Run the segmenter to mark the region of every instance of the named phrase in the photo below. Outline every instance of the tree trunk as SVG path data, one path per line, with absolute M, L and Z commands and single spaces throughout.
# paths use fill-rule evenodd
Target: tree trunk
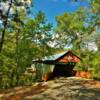
M 7 26 L 8 18 L 11 7 L 12 7 L 12 0 L 11 1 L 11 2 L 10 2 L 8 10 L 6 14 L 6 20 L 4 22 L 4 28 L 1 35 L 0 48 L 0 54 L 1 52 L 3 47 L 5 34 Z

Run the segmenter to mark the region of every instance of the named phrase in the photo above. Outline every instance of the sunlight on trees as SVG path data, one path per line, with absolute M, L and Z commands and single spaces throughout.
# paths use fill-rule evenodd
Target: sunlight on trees
M 100 0 L 94 0 L 92 3 L 92 0 L 88 0 L 90 7 L 87 11 L 87 9 L 83 7 L 79 8 L 76 12 L 71 13 L 67 13 L 67 12 L 61 15 L 56 16 L 56 20 L 57 24 L 56 28 L 54 30 L 52 24 L 48 22 L 45 15 L 42 11 L 36 12 L 34 18 L 29 18 L 28 15 L 31 14 L 30 8 L 32 7 L 32 1 L 30 0 L 8 0 L 1 0 L 0 3 L 0 88 L 3 89 L 12 87 L 20 85 L 30 85 L 37 81 L 36 78 L 42 76 L 44 70 L 50 70 L 49 67 L 47 69 L 44 65 L 44 69 L 39 65 L 36 68 L 37 72 L 37 76 L 32 74 L 26 74 L 26 69 L 28 69 L 32 64 L 32 60 L 41 59 L 46 56 L 52 55 L 53 54 L 61 50 L 67 50 L 64 48 L 69 46 L 71 50 L 75 51 L 80 57 L 83 61 L 78 65 L 76 66 L 78 70 L 86 70 L 91 71 L 92 75 L 93 78 L 98 79 L 100 80 L 100 55 L 100 23 Z M 88 48 L 88 44 L 92 42 L 93 42 L 97 45 L 94 45 L 99 49 L 95 50 L 91 49 L 90 51 Z M 78 0 L 74 0 L 75 2 L 79 2 Z M 3 8 L 5 4 L 7 7 Z

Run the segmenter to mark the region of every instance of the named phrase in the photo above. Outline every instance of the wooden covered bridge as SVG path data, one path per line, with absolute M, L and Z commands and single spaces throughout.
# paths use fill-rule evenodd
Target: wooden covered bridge
M 74 54 L 73 55 L 72 51 L 68 51 L 64 53 L 59 55 L 56 55 L 56 58 L 55 55 L 48 59 L 33 61 L 33 62 L 37 63 L 41 63 L 45 64 L 54 65 L 53 76 L 71 76 L 71 75 L 73 71 L 73 69 L 77 62 L 80 62 L 80 58 Z

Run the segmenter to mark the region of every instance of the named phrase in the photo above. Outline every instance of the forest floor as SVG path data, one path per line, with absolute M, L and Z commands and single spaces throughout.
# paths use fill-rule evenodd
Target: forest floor
M 96 80 L 82 78 L 76 77 L 60 77 L 58 78 L 53 79 L 55 80 L 51 80 L 47 82 L 43 82 L 37 83 L 33 86 L 29 86 L 17 87 L 14 88 L 9 90 L 3 91 L 0 92 L 0 100 L 100 100 L 100 81 L 94 81 Z

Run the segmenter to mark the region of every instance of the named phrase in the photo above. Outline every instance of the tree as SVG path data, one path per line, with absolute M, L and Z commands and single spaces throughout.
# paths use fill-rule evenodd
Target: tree
M 88 70 L 92 67 L 93 67 L 93 71 L 91 72 L 96 73 L 98 68 L 99 64 L 99 59 L 100 61 L 98 54 L 99 56 L 99 51 L 91 51 L 89 51 L 88 47 L 87 49 L 89 41 L 90 42 L 93 42 L 97 44 L 98 48 L 98 50 L 99 50 L 99 38 L 100 22 L 100 5 L 99 7 L 100 1 L 98 0 L 93 0 L 95 1 L 89 0 L 86 1 L 88 2 L 90 7 L 88 8 L 90 9 L 83 8 L 83 7 L 77 10 L 76 12 L 72 13 L 65 13 L 56 17 L 57 25 L 56 29 L 56 33 L 54 33 L 59 35 L 59 37 L 58 39 L 62 41 L 62 43 L 68 46 L 67 44 L 72 45 L 72 51 L 73 49 L 77 51 L 78 49 L 78 55 L 80 52 L 80 58 L 82 58 L 82 62 L 80 63 L 79 67 L 82 66 L 82 69 Z M 99 76 L 100 72 L 97 73 L 99 74 L 96 74 L 96 77 Z M 79 2 L 81 1 L 77 1 L 75 2 Z M 62 38 L 63 37 L 65 38 Z
M 21 34 L 22 30 L 22 29 L 25 25 L 24 24 L 26 13 L 28 13 L 30 5 L 30 4 L 29 0 L 27 0 L 23 2 L 24 1 L 14 0 L 1 0 L 0 3 L 0 20 L 2 23 L 0 26 L 1 33 L 0 34 L 0 69 L 1 77 L 0 79 L 1 83 L 0 87 L 3 88 L 5 88 L 13 86 L 20 84 L 20 80 L 21 80 L 20 78 L 22 77 L 22 73 L 25 71 L 25 67 L 21 66 L 23 64 L 21 63 L 20 65 L 20 58 L 19 60 L 20 55 L 19 48 L 19 41 L 23 35 Z M 6 6 L 4 9 L 4 5 Z M 3 46 L 3 51 L 2 49 Z
M 87 38 L 88 36 L 90 37 L 92 33 L 93 35 L 95 31 L 99 29 L 99 17 L 100 19 L 99 14 L 99 9 L 100 7 L 97 5 L 99 5 L 99 1 L 97 0 L 91 1 L 93 0 L 87 0 L 87 1 L 90 5 L 90 9 L 85 8 L 83 7 L 79 8 L 76 12 L 72 13 L 65 13 L 62 15 L 57 16 L 56 19 L 57 23 L 56 34 L 59 34 L 60 39 L 62 36 L 63 38 L 62 39 L 63 43 L 62 44 L 64 43 L 64 39 L 65 38 L 65 45 L 66 45 L 66 43 L 69 44 L 71 44 L 78 49 L 81 49 L 81 46 L 85 44 L 87 40 L 87 44 L 89 41 Z M 82 2 L 80 1 L 75 1 L 78 2 Z M 66 41 L 67 41 L 68 41 L 67 43 Z
M 24 30 L 24 33 L 28 33 L 28 35 L 22 38 L 26 39 L 25 38 L 31 42 L 31 46 L 33 44 L 34 47 L 32 48 L 37 49 L 34 53 L 35 53 L 34 56 L 35 54 L 34 58 L 38 58 L 39 59 L 51 54 L 52 54 L 52 49 L 54 49 L 50 47 L 49 42 L 51 40 L 52 36 L 51 32 L 52 28 L 52 24 L 48 22 L 46 18 L 44 13 L 40 11 L 35 15 L 35 18 L 33 19 L 29 19 L 27 22 L 27 24 Z
M 46 18 L 44 13 L 40 11 L 35 15 L 34 19 L 32 19 L 32 18 L 27 21 L 26 26 L 23 30 L 24 37 L 23 38 L 21 41 L 23 41 L 23 44 L 20 45 L 24 45 L 26 40 L 29 44 L 28 45 L 28 50 L 27 48 L 28 52 L 30 49 L 29 47 L 33 48 L 31 50 L 33 51 L 31 56 L 29 53 L 27 56 L 27 60 L 26 59 L 25 63 L 27 62 L 29 64 L 30 61 L 35 60 L 40 60 L 47 56 L 48 56 L 52 54 L 57 50 L 53 48 L 51 48 L 50 44 L 49 46 L 49 41 L 51 41 L 52 36 L 51 32 L 52 28 L 52 24 L 48 22 Z M 43 68 L 42 66 L 37 64 L 38 65 L 34 67 L 36 67 L 36 75 L 37 73 L 36 77 L 37 81 L 38 79 L 40 80 L 42 74 L 43 74 L 42 72 Z M 26 53 L 20 53 L 23 54 L 22 59 L 26 54 Z M 29 57 L 30 55 L 32 59 L 29 59 Z M 23 52 L 25 50 L 21 51 Z
M 7 1 L 9 0 L 1 0 L 0 3 L 1 7 L 0 12 L 0 20 L 1 20 L 3 24 L 2 23 L 3 29 L 1 32 L 0 37 L 1 35 L 0 46 L 0 53 L 2 51 L 3 43 L 4 45 L 4 40 L 6 29 L 8 26 L 7 25 L 9 21 L 7 20 L 10 19 L 16 21 L 17 20 L 18 22 L 18 12 L 21 10 L 17 10 L 22 8 L 20 7 L 24 7 L 23 11 L 24 10 L 25 12 L 25 9 L 29 9 L 29 4 L 30 4 L 29 0 L 27 0 L 23 2 L 24 1 L 21 1 L 17 0 L 19 1 L 15 0 L 16 1 L 11 0 Z M 7 6 L 7 8 L 4 8 L 4 6 Z
M 54 52 L 48 44 L 51 38 L 51 33 L 52 25 L 46 21 L 46 19 L 44 13 L 41 12 L 37 13 L 35 17 L 30 19 L 25 17 L 24 16 L 23 12 L 20 11 L 18 18 L 20 18 L 20 21 L 22 22 L 16 21 L 10 21 L 10 26 L 7 30 L 6 28 L 5 41 L 3 46 L 3 50 L 0 56 L 0 72 L 2 73 L 1 84 L 2 82 L 1 87 L 7 88 L 8 87 L 19 85 L 32 84 L 34 78 L 33 77 L 33 76 L 26 75 L 24 76 L 26 69 L 31 66 L 32 62 L 32 60 L 38 58 L 38 59 L 42 58 L 46 55 L 49 55 Z M 42 70 L 40 67 L 39 70 Z M 5 83 L 4 85 L 2 84 Z M 6 77 L 6 81 L 5 79 Z M 24 22 L 26 23 L 23 23 Z
M 82 40 L 81 39 L 83 34 L 84 36 L 84 33 L 88 28 L 85 27 L 84 22 L 85 24 L 85 19 L 83 15 L 84 15 L 84 9 L 82 8 L 80 9 L 76 12 L 72 14 L 64 13 L 63 15 L 59 16 L 56 17 L 57 23 L 57 25 L 56 32 L 60 34 L 60 35 L 63 34 L 62 38 L 63 37 L 66 37 L 65 40 L 62 41 L 68 41 L 69 45 L 70 44 L 76 45 L 74 46 L 78 49 L 80 49 L 80 44 Z

